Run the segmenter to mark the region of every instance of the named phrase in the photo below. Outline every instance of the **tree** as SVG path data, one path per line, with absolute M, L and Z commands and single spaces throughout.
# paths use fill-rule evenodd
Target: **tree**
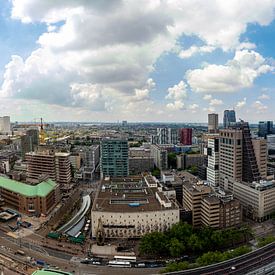
M 171 168 L 175 169 L 177 168 L 177 164 L 176 153 L 171 152 L 169 153 L 168 154 L 168 167 Z
M 161 232 L 153 232 L 143 236 L 140 242 L 139 251 L 141 254 L 146 255 L 163 255 L 167 254 L 167 239 L 165 235 Z
M 171 256 L 174 257 L 178 257 L 183 254 L 183 253 L 185 249 L 185 248 L 182 242 L 181 242 L 177 239 L 176 238 L 172 238 L 169 243 L 169 251 Z
M 189 239 L 188 242 L 188 246 L 192 251 L 196 253 L 202 250 L 203 246 L 202 247 L 202 243 L 200 239 L 196 234 L 192 234 Z
M 186 223 L 180 222 L 181 223 L 174 224 L 170 229 L 168 232 L 169 239 L 170 238 L 175 238 L 179 240 L 185 244 L 187 244 L 189 238 L 192 234 L 193 231 L 192 226 Z

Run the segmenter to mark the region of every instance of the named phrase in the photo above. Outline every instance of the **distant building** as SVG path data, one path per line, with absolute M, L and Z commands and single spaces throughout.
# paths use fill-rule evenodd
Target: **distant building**
M 204 164 L 204 155 L 199 153 L 194 154 L 190 154 L 186 153 L 188 154 L 181 154 L 176 156 L 177 160 L 177 169 L 187 169 L 193 166 L 200 166 Z
M 167 170 L 168 168 L 168 154 L 167 150 L 158 145 L 154 144 L 152 144 L 151 147 L 151 156 L 153 157 L 154 161 L 154 165 L 161 170 Z
M 183 145 L 192 145 L 192 128 L 184 128 L 180 129 L 180 143 Z
M 214 113 L 210 113 L 212 114 L 208 114 L 208 132 L 213 133 L 217 132 L 218 130 L 218 125 L 219 121 L 218 120 L 218 114 Z
M 143 172 L 150 172 L 154 167 L 154 159 L 151 155 L 151 150 L 143 147 L 140 147 L 136 148 L 134 147 L 129 149 L 129 174 L 131 175 L 135 175 L 139 174 Z
M 128 141 L 123 139 L 112 139 L 106 138 L 101 141 L 100 149 L 101 155 L 100 161 L 101 171 L 101 179 L 107 176 L 116 177 L 124 177 L 129 175 L 129 170 L 128 147 Z
M 268 135 L 273 134 L 274 129 L 273 128 L 273 121 L 260 121 L 258 125 L 258 135 L 259 137 L 263 137 L 266 138 L 267 136 Z
M 5 205 L 6 205 L 22 213 L 29 215 L 38 215 L 42 214 L 46 215 L 50 213 L 59 201 L 60 199 L 59 193 L 59 189 L 57 184 L 51 180 L 47 180 L 39 183 L 35 185 L 29 185 L 25 183 L 12 180 L 2 177 L 0 177 L 0 190 L 1 198 L 4 199 Z
M 101 181 L 100 189 L 95 198 L 91 212 L 92 230 L 92 237 L 95 238 L 100 234 L 108 238 L 138 238 L 147 233 L 154 232 L 162 232 L 168 230 L 174 224 L 179 223 L 179 207 L 177 203 L 170 199 L 160 190 L 156 188 L 157 184 L 151 176 L 144 177 L 115 178 Z
M 9 134 L 11 130 L 10 123 L 10 117 L 8 116 L 2 116 L 4 117 L 0 117 L 0 132 L 4 134 Z
M 158 142 L 157 144 L 166 144 L 170 143 L 168 141 L 168 128 L 157 128 L 157 132 Z
M 229 128 L 227 127 L 234 125 L 232 124 L 236 123 L 236 119 L 235 110 L 226 110 L 224 111 L 223 124 L 224 128 Z
M 179 136 L 178 134 L 179 132 L 178 128 L 168 128 L 168 142 L 169 144 L 173 144 L 175 145 L 179 143 Z
M 25 157 L 25 154 L 29 152 L 33 152 L 38 148 L 39 142 L 39 130 L 37 129 L 28 129 L 25 135 L 21 136 L 21 154 L 24 161 Z

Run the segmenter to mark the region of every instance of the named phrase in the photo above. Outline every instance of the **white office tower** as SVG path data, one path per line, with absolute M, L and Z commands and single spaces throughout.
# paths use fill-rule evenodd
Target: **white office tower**
M 157 128 L 158 144 L 168 144 L 168 129 L 166 128 Z
M 2 116 L 4 117 L 0 117 L 0 132 L 3 134 L 9 134 L 11 130 L 10 123 L 10 117 L 8 116 Z
M 208 158 L 207 171 L 207 180 L 214 186 L 218 186 L 219 184 L 219 137 L 213 137 L 208 139 L 208 145 L 206 149 L 206 153 Z

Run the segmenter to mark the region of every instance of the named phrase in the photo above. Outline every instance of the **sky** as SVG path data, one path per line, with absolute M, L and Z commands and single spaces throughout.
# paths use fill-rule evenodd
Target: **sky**
M 257 122 L 261 120 L 275 120 L 275 0 L 125 0 L 11 0 L 0 0 L 0 115 L 10 115 L 12 121 L 36 121 L 40 116 L 46 121 L 114 121 L 127 120 L 131 122 L 207 122 L 207 113 L 216 112 L 221 120 L 224 109 L 236 109 L 236 116 L 250 122 Z

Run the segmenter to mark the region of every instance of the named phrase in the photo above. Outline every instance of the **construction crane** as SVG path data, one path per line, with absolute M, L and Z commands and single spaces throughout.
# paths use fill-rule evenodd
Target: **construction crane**
M 39 140 L 40 144 L 45 144 L 46 134 L 45 129 L 44 131 L 43 120 L 44 119 L 40 118 L 40 125 Z

